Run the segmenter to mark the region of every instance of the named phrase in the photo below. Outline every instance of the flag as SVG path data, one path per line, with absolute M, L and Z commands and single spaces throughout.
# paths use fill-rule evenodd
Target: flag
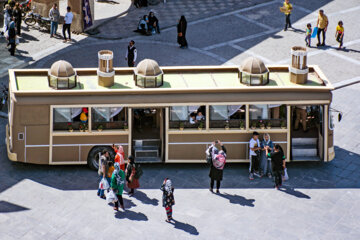
M 89 0 L 83 0 L 83 5 L 82 9 L 83 11 L 84 29 L 86 29 L 92 26 L 93 25 L 91 11 Z

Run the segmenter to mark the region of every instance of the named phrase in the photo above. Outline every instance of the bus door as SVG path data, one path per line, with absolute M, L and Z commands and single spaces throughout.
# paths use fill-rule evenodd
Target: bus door
M 165 121 L 165 108 L 133 108 L 132 113 L 133 118 L 132 120 L 133 124 L 132 129 L 132 154 L 134 155 L 137 162 L 162 162 L 164 157 L 164 147 L 165 138 L 164 140 L 165 131 L 164 127 L 165 127 L 164 121 Z
M 324 139 L 324 126 L 324 105 L 293 105 L 291 108 L 291 159 L 294 161 L 319 161 L 323 159 Z

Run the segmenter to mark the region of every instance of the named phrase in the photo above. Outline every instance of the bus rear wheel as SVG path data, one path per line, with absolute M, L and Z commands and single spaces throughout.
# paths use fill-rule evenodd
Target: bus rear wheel
M 104 150 L 108 151 L 110 155 L 110 159 L 113 161 L 115 157 L 115 153 L 113 149 L 109 146 L 96 146 L 91 149 L 88 155 L 87 162 L 88 166 L 92 169 L 94 170 L 98 170 L 99 166 L 99 158 Z

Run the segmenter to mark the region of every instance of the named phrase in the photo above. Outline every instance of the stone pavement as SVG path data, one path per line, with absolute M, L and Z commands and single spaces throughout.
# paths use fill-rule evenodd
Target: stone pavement
M 133 199 L 124 194 L 127 211 L 116 213 L 100 199 L 96 197 L 97 174 L 84 166 L 40 166 L 11 163 L 7 158 L 5 145 L 0 145 L 0 239 L 108 239 L 114 236 L 131 239 L 238 239 L 359 239 L 360 205 L 356 203 L 360 200 L 360 143 L 356 136 L 359 126 L 360 83 L 333 90 L 333 108 L 343 112 L 343 120 L 336 124 L 335 135 L 336 157 L 331 163 L 288 163 L 289 178 L 282 192 L 272 189 L 272 182 L 267 178 L 251 181 L 247 179 L 247 164 L 230 164 L 226 166 L 222 186 L 222 195 L 214 195 L 207 190 L 209 182 L 207 165 L 203 164 L 144 165 L 144 174 L 141 180 L 141 188 Z M 188 22 L 188 40 L 191 47 L 186 50 L 178 49 L 176 42 L 176 27 L 169 27 L 159 35 L 147 37 L 133 35 L 121 40 L 106 40 L 83 37 L 73 44 L 52 43 L 52 54 L 35 62 L 29 68 L 48 67 L 57 59 L 69 60 L 75 67 L 97 67 L 97 51 L 105 48 L 115 51 L 115 66 L 124 66 L 125 48 L 130 37 L 135 39 L 139 54 L 139 60 L 152 57 L 162 65 L 200 65 L 239 64 L 248 56 L 256 56 L 268 63 L 290 63 L 290 47 L 296 45 L 304 46 L 304 36 L 302 32 L 307 22 L 315 23 L 318 9 L 323 8 L 330 21 L 326 48 L 310 48 L 309 59 L 310 64 L 318 64 L 333 84 L 340 86 L 344 83 L 355 82 L 360 74 L 360 35 L 355 24 L 360 8 L 356 0 L 319 0 L 315 2 L 294 0 L 294 12 L 292 16 L 294 30 L 282 32 L 284 16 L 278 12 L 280 1 L 266 1 L 261 5 L 235 8 L 217 15 L 205 16 Z M 175 190 L 174 218 L 178 221 L 173 226 L 164 222 L 165 212 L 161 205 L 160 183 L 166 175 L 173 179 Z M 336 22 L 340 19 L 344 21 L 346 50 L 337 51 L 334 37 Z M 27 44 L 27 51 L 32 54 L 46 50 L 35 44 Z M 0 135 L 4 137 L 6 120 L 0 118 Z

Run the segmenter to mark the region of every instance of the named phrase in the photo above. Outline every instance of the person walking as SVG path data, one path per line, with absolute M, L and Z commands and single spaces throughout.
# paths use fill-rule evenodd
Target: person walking
M 167 215 L 167 219 L 165 221 L 169 223 L 173 220 L 172 215 L 172 206 L 175 205 L 174 194 L 174 188 L 170 179 L 169 178 L 165 178 L 161 187 L 160 190 L 163 191 L 162 202 L 163 202 L 162 204 L 165 209 Z
M 266 147 L 266 155 L 271 159 L 273 175 L 274 175 L 275 187 L 277 189 L 282 186 L 282 174 L 286 166 L 285 165 L 285 158 L 284 153 L 280 145 L 276 144 L 274 147 L 274 152 L 271 153 L 270 150 L 271 151 L 269 146 Z
M 124 172 L 120 169 L 120 165 L 117 163 L 115 163 L 114 166 L 115 170 L 113 172 L 111 180 L 111 188 L 112 190 L 116 195 L 118 199 L 119 200 L 115 202 L 114 210 L 118 211 L 119 204 L 120 202 L 120 207 L 124 210 L 125 210 L 122 196 L 125 183 L 125 176 Z
M 273 143 L 270 138 L 270 135 L 267 133 L 265 133 L 261 142 L 261 150 L 262 148 L 261 155 L 261 163 L 263 171 L 264 174 L 271 178 L 272 176 L 271 160 L 267 158 L 266 149 L 268 146 L 269 148 L 270 153 L 273 149 Z
M 125 59 L 128 63 L 128 67 L 134 67 L 137 57 L 137 50 L 135 46 L 135 42 L 132 40 L 131 40 L 127 48 Z
M 58 24 L 60 17 L 60 15 L 57 4 L 55 2 L 49 12 L 49 17 L 51 21 L 51 25 L 50 38 L 57 34 Z
M 63 26 L 63 31 L 64 43 L 66 42 L 70 42 L 71 40 L 71 26 L 73 19 L 73 13 L 71 12 L 71 8 L 69 5 L 67 8 L 67 13 L 65 15 L 64 22 L 65 22 Z M 67 39 L 65 32 L 67 31 L 68 33 L 68 37 Z
M 339 46 L 338 49 L 341 49 L 343 45 L 344 30 L 343 23 L 342 21 L 339 21 L 337 26 L 336 29 L 335 37 L 337 42 L 339 42 Z
M 12 18 L 12 20 L 9 24 L 8 35 L 8 45 L 10 45 L 10 47 L 9 51 L 12 57 L 13 56 L 15 55 L 16 45 L 16 37 L 15 22 L 15 18 Z
M 20 4 L 18 3 L 16 3 L 14 8 L 13 11 L 13 17 L 15 17 L 16 31 L 16 33 L 19 37 L 21 34 L 21 29 L 22 15 L 22 11 L 20 7 Z
M 10 6 L 7 4 L 6 3 L 3 13 L 4 11 L 4 23 L 3 28 L 1 34 L 2 35 L 4 35 L 7 30 L 8 32 L 9 25 L 11 21 Z
M 223 177 L 223 169 L 225 165 L 226 161 L 226 148 L 225 148 L 220 140 L 217 140 L 212 143 L 212 145 L 207 149 L 206 153 L 207 155 L 210 159 L 210 166 L 211 164 L 209 175 L 210 179 L 211 179 L 210 183 L 210 187 L 209 191 L 213 193 L 213 191 L 215 180 L 216 182 L 216 193 L 220 193 L 219 189 L 220 189 L 221 182 Z
M 136 165 L 134 157 L 130 155 L 128 158 L 128 162 L 125 173 L 126 173 L 126 176 L 127 186 L 130 190 L 129 192 L 129 196 L 133 196 L 134 194 L 134 190 L 140 187 L 139 180 L 138 176 L 136 172 L 138 170 Z
M 289 0 L 285 0 L 284 4 L 283 2 L 283 6 L 285 17 L 285 26 L 284 31 L 287 31 L 287 28 L 292 28 L 290 18 L 292 10 L 293 9 L 292 4 L 290 4 Z
M 187 22 L 184 15 L 182 15 L 178 23 L 177 28 L 178 37 L 177 35 L 177 41 L 181 48 L 183 49 L 188 47 L 188 42 L 187 44 L 186 36 Z
M 258 177 L 262 177 L 261 176 L 259 172 L 259 161 L 260 161 L 259 157 L 261 148 L 260 143 L 258 137 L 259 137 L 259 133 L 255 131 L 254 130 L 252 138 L 250 139 L 249 146 L 250 149 L 249 154 L 250 158 L 249 175 L 249 179 L 252 180 L 254 179 L 254 175 Z
M 306 45 L 307 47 L 311 47 L 311 39 L 312 31 L 312 27 L 310 23 L 308 23 L 307 26 L 306 31 L 306 35 L 305 39 Z
M 108 163 L 110 159 L 109 154 L 106 150 L 103 150 L 101 155 L 99 158 L 99 163 L 98 174 L 100 178 L 99 179 L 100 182 L 99 183 L 101 183 L 101 181 L 107 177 L 108 173 Z M 99 184 L 97 195 L 101 198 L 105 199 L 104 190 L 106 189 L 101 188 L 100 185 L 102 184 Z
M 319 10 L 319 13 L 317 21 L 317 28 L 318 26 L 317 37 L 318 41 L 317 46 L 325 46 L 325 41 L 327 28 L 329 23 L 328 20 L 327 16 L 325 15 L 323 10 Z M 323 40 L 321 44 L 320 38 L 320 35 L 322 32 L 322 36 Z
M 114 150 L 116 154 L 115 157 L 114 162 L 118 162 L 120 166 L 120 167 L 124 172 L 125 170 L 125 154 L 122 146 L 120 145 L 118 145 L 118 147 L 113 146 Z

